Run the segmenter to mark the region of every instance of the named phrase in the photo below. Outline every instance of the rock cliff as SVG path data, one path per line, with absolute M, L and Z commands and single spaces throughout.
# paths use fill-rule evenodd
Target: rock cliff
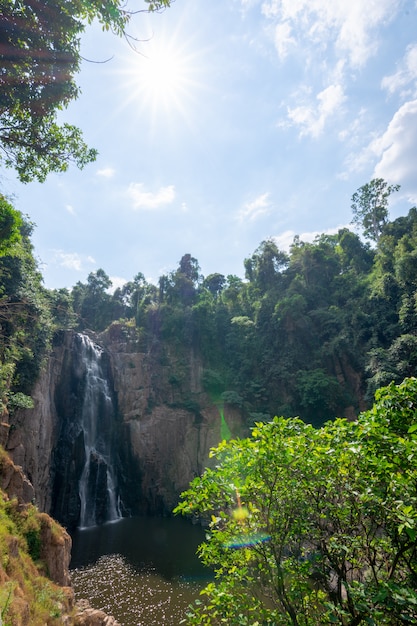
M 0 565 L 0 609 L 8 624 L 23 626 L 42 623 L 55 624 L 70 624 L 69 617 L 72 612 L 73 600 L 73 593 L 70 587 L 69 565 L 71 553 L 71 539 L 67 532 L 45 513 L 40 513 L 30 502 L 33 496 L 33 489 L 20 467 L 14 464 L 4 450 L 0 448 L 0 522 L 1 528 L 0 551 L 2 557 Z M 40 589 L 44 590 L 41 598 Z
M 135 328 L 116 323 L 100 336 L 86 331 L 92 342 L 99 347 L 101 365 L 108 389 L 98 401 L 98 435 L 110 444 L 106 450 L 99 444 L 88 452 L 82 414 L 86 391 L 86 367 L 80 356 L 81 335 L 70 331 L 60 333 L 56 338 L 51 355 L 33 391 L 34 408 L 17 411 L 11 420 L 7 448 L 15 463 L 21 466 L 33 486 L 35 502 L 41 510 L 51 514 L 69 529 L 79 525 L 82 506 L 79 489 L 89 455 L 92 463 L 88 471 L 102 475 L 101 500 L 102 519 L 110 505 L 105 499 L 110 487 L 117 492 L 117 508 L 122 515 L 141 514 L 169 514 L 177 503 L 179 494 L 208 463 L 209 449 L 220 441 L 220 414 L 218 408 L 201 386 L 203 366 L 199 357 L 193 350 L 164 345 L 154 337 L 147 340 L 137 335 Z M 241 417 L 235 409 L 225 407 L 224 416 L 231 431 L 237 435 L 244 434 Z M 94 461 L 97 450 L 100 457 L 94 469 Z M 107 465 L 111 465 L 114 475 L 110 476 Z M 112 408 L 104 409 L 103 402 Z
M 179 353 L 155 340 L 146 352 L 140 351 L 140 342 L 128 328 L 114 323 L 99 339 L 109 352 L 114 378 L 114 387 L 118 400 L 118 410 L 121 421 L 120 452 L 121 466 L 126 469 L 120 477 L 124 503 L 128 511 L 155 514 L 169 514 L 177 503 L 180 492 L 186 489 L 190 481 L 207 466 L 210 448 L 218 444 L 221 438 L 221 425 L 219 409 L 202 389 L 201 378 L 203 369 L 200 358 L 191 350 Z M 242 420 L 238 411 L 226 407 L 225 412 L 226 419 L 232 432 L 242 435 Z
M 16 465 L 21 466 L 34 489 L 36 503 L 40 510 L 49 513 L 52 507 L 52 471 L 51 464 L 53 451 L 59 438 L 59 417 L 57 412 L 56 395 L 59 384 L 64 374 L 63 365 L 68 357 L 72 350 L 72 333 L 61 332 L 56 338 L 53 349 L 31 394 L 34 401 L 34 409 L 23 409 L 16 412 L 12 418 L 5 446 Z
M 56 626 L 60 625 L 73 626 L 120 626 L 116 620 L 102 611 L 91 608 L 86 601 L 81 601 L 74 605 L 74 595 L 71 585 L 69 566 L 71 554 L 71 539 L 67 532 L 46 513 L 40 513 L 30 502 L 33 496 L 33 489 L 20 467 L 16 466 L 0 447 L 0 553 L 2 557 L 0 563 L 0 622 L 14 626 Z

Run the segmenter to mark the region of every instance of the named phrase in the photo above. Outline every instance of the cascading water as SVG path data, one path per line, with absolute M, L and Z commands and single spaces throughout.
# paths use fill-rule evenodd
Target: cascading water
M 81 358 L 83 367 L 85 371 L 85 388 L 81 411 L 81 424 L 84 439 L 85 463 L 79 482 L 79 495 L 81 508 L 79 524 L 80 528 L 93 526 L 121 518 L 120 508 L 118 500 L 116 478 L 112 466 L 112 457 L 111 425 L 114 420 L 114 408 L 107 380 L 102 366 L 103 350 L 86 335 L 78 335 L 81 345 Z

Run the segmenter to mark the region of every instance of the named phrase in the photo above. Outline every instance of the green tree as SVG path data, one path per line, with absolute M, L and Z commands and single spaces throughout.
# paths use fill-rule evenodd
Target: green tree
M 246 278 L 258 288 L 262 293 L 279 285 L 282 278 L 282 272 L 288 265 L 289 259 L 287 254 L 279 250 L 273 239 L 269 239 L 262 242 L 253 255 L 244 261 Z
M 72 291 L 73 306 L 75 314 L 78 316 L 80 329 L 90 328 L 96 331 L 103 331 L 111 322 L 113 318 L 112 313 L 112 298 L 108 291 L 112 284 L 110 279 L 103 269 L 99 268 L 96 272 L 91 272 L 88 276 L 86 285 L 80 282 L 75 285 Z
M 23 222 L 20 212 L 14 209 L 12 205 L 7 201 L 5 197 L 0 194 L 0 257 L 8 254 L 12 254 L 14 246 L 21 241 L 21 229 Z
M 206 289 L 216 298 L 219 296 L 224 288 L 226 281 L 225 275 L 218 273 L 213 273 L 206 277 L 203 281 L 202 286 Z
M 400 189 L 400 185 L 390 185 L 384 180 L 380 178 L 376 178 L 359 188 L 353 195 L 351 201 L 351 206 L 353 214 L 352 224 L 362 227 L 364 236 L 369 239 L 377 242 L 382 232 L 383 228 L 387 223 L 388 219 L 388 202 L 390 195 Z
M 71 295 L 68 289 L 64 288 L 58 289 L 45 292 L 49 303 L 48 307 L 53 319 L 54 325 L 56 330 L 68 329 L 76 327 L 77 319 L 73 309 L 73 305 Z
M 396 626 L 417 622 L 417 380 L 412 378 L 397 386 L 393 384 L 377 392 L 374 407 L 361 415 L 356 423 L 340 419 L 316 429 L 298 419 L 275 418 L 268 424 L 257 423 L 250 438 L 223 442 L 212 452 L 216 465 L 194 480 L 176 509 L 177 513 L 198 516 L 210 521 L 208 539 L 200 548 L 201 560 L 215 569 L 215 580 L 202 591 L 202 597 L 188 613 L 188 624 L 221 625 L 314 626 L 336 624 L 343 626 L 374 625 Z
M 121 0 L 105 0 L 99 3 L 88 0 L 56 0 L 52 3 L 42 1 L 28 2 L 21 0 L 1 0 L 1 26 L 0 41 L 1 45 L 0 78 L 0 149 L 6 166 L 15 168 L 22 183 L 37 179 L 42 182 L 50 171 L 60 172 L 66 170 L 72 160 L 80 168 L 96 158 L 96 150 L 88 148 L 82 139 L 81 131 L 71 124 L 57 124 L 57 113 L 68 105 L 70 101 L 78 97 L 80 91 L 74 78 L 80 67 L 80 37 L 86 25 L 97 19 L 105 30 L 111 30 L 118 35 L 126 35 L 126 28 L 132 13 Z M 169 0 L 147 1 L 150 10 L 156 10 L 169 5 Z
M 5 239 L 1 241 L 0 266 L 0 414 L 3 409 L 30 403 L 30 399 L 27 397 L 37 376 L 50 343 L 52 332 L 52 322 L 46 294 L 33 252 L 31 241 L 32 225 L 24 219 L 22 215 L 2 199 L 0 203 L 0 221 Z

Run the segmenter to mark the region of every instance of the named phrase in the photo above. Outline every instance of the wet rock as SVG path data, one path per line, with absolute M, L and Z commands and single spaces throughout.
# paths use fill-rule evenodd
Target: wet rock
M 108 615 L 102 611 L 91 607 L 87 600 L 79 600 L 76 606 L 77 610 L 73 622 L 74 626 L 121 626 L 114 617 Z

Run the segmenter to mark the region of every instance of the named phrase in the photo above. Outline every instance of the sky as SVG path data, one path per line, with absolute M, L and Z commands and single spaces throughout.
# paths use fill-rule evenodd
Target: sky
M 244 259 L 251 256 L 264 239 L 274 238 L 281 249 L 287 250 L 296 234 L 304 241 L 312 241 L 317 234 L 334 232 L 352 222 L 351 197 L 358 188 L 377 176 L 402 187 L 391 199 L 390 220 L 407 213 L 417 200 L 417 0 L 176 0 L 162 14 L 136 14 L 128 28 L 131 43 L 89 25 L 82 40 L 83 65 L 77 80 L 83 93 L 60 116 L 60 120 L 80 126 L 88 144 L 99 151 L 97 160 L 80 171 L 73 165 L 66 173 L 49 175 L 45 183 L 21 184 L 12 170 L 0 169 L 1 191 L 14 199 L 14 205 L 36 225 L 32 239 L 46 288 L 71 287 L 102 267 L 117 288 L 140 272 L 156 284 L 160 276 L 176 270 L 182 255 L 189 253 L 198 260 L 203 276 L 216 272 L 244 277 Z

